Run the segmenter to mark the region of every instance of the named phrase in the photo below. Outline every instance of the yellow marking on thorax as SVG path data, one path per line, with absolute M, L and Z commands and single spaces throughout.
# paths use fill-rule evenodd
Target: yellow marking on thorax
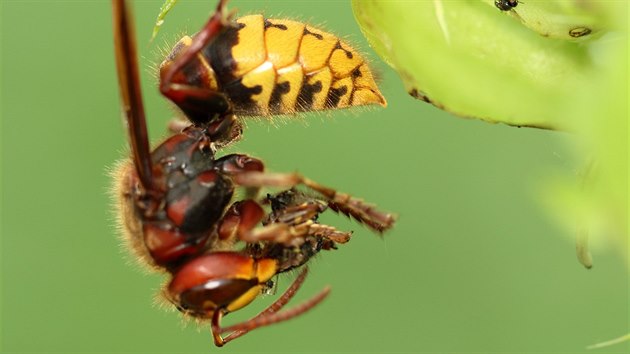
M 251 98 L 256 104 L 260 110 L 259 114 L 264 115 L 268 115 L 268 107 L 272 92 L 274 88 L 276 79 L 276 73 L 273 69 L 273 66 L 271 62 L 264 62 L 263 64 L 243 76 L 241 83 L 245 86 L 251 88 L 258 86 L 260 86 L 262 90 L 259 94 L 252 95 Z
M 268 20 L 274 25 L 269 27 L 265 31 L 265 40 L 267 51 L 267 57 L 273 64 L 276 69 L 283 68 L 297 62 L 300 44 L 305 25 L 303 23 L 287 20 L 274 20 Z M 286 26 L 285 30 L 274 26 Z
M 319 81 L 321 84 L 321 90 L 313 95 L 313 101 L 311 109 L 314 110 L 320 110 L 325 108 L 326 99 L 328 94 L 329 89 L 331 85 L 332 79 L 332 73 L 328 67 L 324 67 L 324 68 L 315 74 L 308 77 L 307 83 L 313 84 Z
M 342 42 L 338 42 L 341 48 L 334 50 L 329 60 L 329 65 L 336 79 L 337 78 L 343 78 L 349 76 L 353 70 L 363 63 L 363 59 L 359 54 L 346 44 Z
M 295 107 L 298 95 L 302 86 L 304 75 L 301 65 L 298 63 L 294 63 L 294 64 L 278 70 L 277 71 L 278 76 L 277 80 L 277 84 L 281 84 L 287 81 L 290 84 L 289 91 L 281 96 L 281 105 L 280 112 L 285 113 L 292 113 L 296 111 Z
M 311 33 L 304 33 L 299 50 L 299 60 L 306 74 L 311 73 L 325 66 L 331 53 L 338 41 L 337 37 L 325 32 L 316 29 L 306 25 L 305 30 Z
M 260 66 L 266 59 L 266 50 L 264 36 L 264 20 L 262 15 L 253 15 L 240 18 L 236 22 L 246 25 L 238 31 L 238 43 L 232 49 L 232 56 L 236 64 L 236 68 L 232 74 L 236 77 L 240 77 L 252 70 Z

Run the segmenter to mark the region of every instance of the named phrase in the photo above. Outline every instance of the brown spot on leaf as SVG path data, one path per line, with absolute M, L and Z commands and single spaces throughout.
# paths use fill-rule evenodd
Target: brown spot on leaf
M 574 28 L 569 31 L 569 35 L 574 38 L 577 38 L 588 35 L 589 34 L 592 32 L 591 29 L 590 29 L 586 27 L 578 27 Z

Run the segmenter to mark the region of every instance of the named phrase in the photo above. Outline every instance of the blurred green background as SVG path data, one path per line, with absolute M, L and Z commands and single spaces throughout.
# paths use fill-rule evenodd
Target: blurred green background
M 521 129 L 456 118 L 406 95 L 398 77 L 371 54 L 353 19 L 349 1 L 231 1 L 241 14 L 262 12 L 269 17 L 293 17 L 328 29 L 367 52 L 382 77 L 381 89 L 390 102 L 387 108 L 308 114 L 287 122 L 250 121 L 243 141 L 232 150 L 259 156 L 274 171 L 299 171 L 320 182 L 364 198 L 401 215 L 397 227 L 382 240 L 340 216 L 328 215 L 325 222 L 356 231 L 352 242 L 311 262 L 311 275 L 297 299 L 306 299 L 326 285 L 332 285 L 332 295 L 314 311 L 289 322 L 256 331 L 220 350 L 228 352 L 586 352 L 585 347 L 629 332 L 628 273 L 617 252 L 594 249 L 595 267 L 587 272 L 576 260 L 573 239 L 552 222 L 536 200 L 551 171 L 574 171 L 569 135 L 533 129 Z M 110 2 L 106 1 L 1 1 L 2 210 L 2 305 L 1 350 L 5 352 L 214 352 L 208 327 L 183 322 L 177 312 L 160 310 L 153 300 L 165 277 L 146 274 L 127 257 L 116 235 L 108 192 L 110 181 L 108 170 L 126 153 L 126 139 L 121 123 L 113 54 Z M 158 142 L 173 111 L 159 94 L 149 68 L 160 60 L 160 48 L 199 28 L 215 5 L 214 1 L 183 1 L 172 11 L 153 45 L 148 41 L 161 1 L 135 1 L 145 100 L 152 138 Z M 226 323 L 247 319 L 276 298 L 271 295 L 228 317 Z M 628 343 L 596 351 L 628 353 Z M 281 291 L 292 279 L 280 277 Z M 444 80 L 463 80 L 444 73 Z

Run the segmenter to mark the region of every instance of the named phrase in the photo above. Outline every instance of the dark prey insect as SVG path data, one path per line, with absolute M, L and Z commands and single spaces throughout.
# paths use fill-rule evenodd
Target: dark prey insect
M 509 11 L 516 7 L 518 5 L 519 1 L 520 0 L 495 0 L 495 6 L 502 11 Z
M 267 173 L 262 161 L 244 154 L 216 155 L 220 148 L 240 138 L 242 130 L 236 115 L 290 113 L 303 110 L 334 108 L 370 103 L 385 104 L 367 67 L 359 55 L 336 37 L 305 25 L 286 20 L 267 20 L 257 14 L 231 22 L 225 15 L 226 0 L 221 0 L 208 22 L 196 35 L 182 39 L 160 67 L 160 91 L 179 107 L 193 123 L 150 150 L 139 80 L 135 39 L 131 15 L 124 0 L 113 0 L 115 50 L 123 109 L 127 122 L 132 158 L 120 164 L 115 188 L 122 231 L 140 260 L 169 276 L 170 280 L 163 290 L 164 297 L 185 315 L 210 322 L 215 344 L 220 346 L 257 328 L 293 318 L 313 308 L 328 295 L 327 288 L 303 303 L 286 310 L 281 310 L 295 294 L 306 277 L 307 262 L 320 251 L 333 249 L 349 240 L 351 234 L 317 222 L 317 217 L 327 209 L 342 213 L 380 233 L 393 227 L 395 217 L 351 196 L 322 185 L 299 174 Z M 271 287 L 272 276 L 301 267 L 301 273 L 278 300 L 252 319 L 229 327 L 221 327 L 222 317 L 245 306 Z M 264 187 L 277 187 L 285 191 L 257 201 L 258 190 Z M 246 192 L 243 200 L 234 200 L 235 190 L 240 187 Z M 302 37 L 299 46 L 283 35 L 288 33 Z M 265 202 L 270 205 L 270 211 L 264 211 Z

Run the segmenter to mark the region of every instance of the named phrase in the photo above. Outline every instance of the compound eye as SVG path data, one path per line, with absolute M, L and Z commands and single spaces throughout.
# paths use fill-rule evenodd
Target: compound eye
M 218 309 L 230 312 L 237 310 L 248 304 L 260 295 L 263 285 L 276 273 L 277 267 L 276 261 L 271 259 L 263 259 L 255 260 L 247 255 L 231 252 L 215 252 L 198 257 L 183 265 L 174 275 L 166 290 L 165 296 L 182 311 L 194 317 L 209 318 Z
M 258 279 L 219 279 L 210 281 L 204 284 L 196 286 L 185 291 L 180 294 L 179 299 L 181 307 L 198 315 L 211 314 L 216 308 L 226 308 L 236 301 L 253 288 L 259 286 Z

